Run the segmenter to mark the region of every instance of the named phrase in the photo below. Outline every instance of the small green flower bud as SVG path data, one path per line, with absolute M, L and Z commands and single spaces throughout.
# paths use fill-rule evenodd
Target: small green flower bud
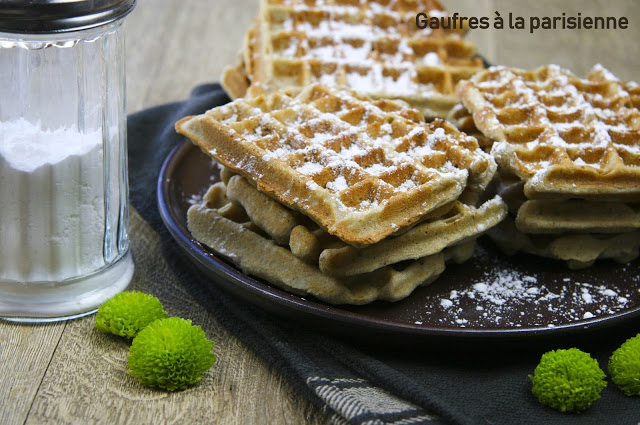
M 185 389 L 202 379 L 202 373 L 209 369 L 215 362 L 216 356 L 212 353 L 213 341 L 208 341 L 200 326 L 192 326 L 190 320 L 174 317 L 155 321 L 142 330 L 134 339 L 131 346 L 128 361 L 131 375 L 138 379 L 140 383 L 148 386 L 161 388 L 172 391 Z
M 95 321 L 96 328 L 101 332 L 110 333 L 128 338 L 134 338 L 142 329 L 155 320 L 168 317 L 168 316 L 158 298 L 138 291 L 129 291 L 120 293 L 105 301 L 98 310 Z
M 611 376 L 611 380 L 627 395 L 640 395 L 640 333 L 634 337 L 630 338 L 617 349 L 613 353 L 608 362 L 608 370 Z
M 594 402 L 600 398 L 601 391 L 606 387 L 605 374 L 599 366 L 597 361 L 588 354 L 576 348 L 552 351 L 544 353 L 533 375 L 528 375 L 533 384 L 532 391 L 541 403 L 563 412 L 579 412 L 585 410 Z

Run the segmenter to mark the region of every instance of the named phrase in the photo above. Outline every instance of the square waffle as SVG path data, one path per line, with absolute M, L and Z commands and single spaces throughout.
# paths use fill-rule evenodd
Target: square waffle
M 396 301 L 406 297 L 417 287 L 432 283 L 444 270 L 447 262 L 465 262 L 473 254 L 476 238 L 504 217 L 506 206 L 497 198 L 478 208 L 456 205 L 440 211 L 441 217 L 432 217 L 430 223 L 423 223 L 404 233 L 363 249 L 361 256 L 353 252 L 359 249 L 348 245 L 319 228 L 306 217 L 285 207 L 255 188 L 243 176 L 233 175 L 226 168 L 222 174 L 223 182 L 214 183 L 203 197 L 202 202 L 194 204 L 187 212 L 189 230 L 196 239 L 242 269 L 245 273 L 261 278 L 282 289 L 305 296 L 312 295 L 331 304 L 364 304 L 377 300 Z M 323 270 L 323 258 L 328 255 L 337 267 Z
M 454 91 L 457 82 L 483 69 L 482 61 L 475 57 L 475 45 L 462 39 L 463 29 L 418 29 L 415 22 L 417 12 L 422 12 L 435 17 L 447 15 L 437 0 L 261 0 L 258 17 L 247 33 L 244 52 L 245 71 L 253 89 L 273 91 L 280 89 L 300 90 L 310 84 L 319 83 L 353 89 L 374 98 L 401 99 L 418 109 L 428 118 L 445 117 L 448 111 L 457 101 Z M 244 84 L 238 84 L 238 70 L 228 69 L 222 81 L 230 81 L 231 94 L 235 97 L 241 94 Z
M 284 205 L 308 216 L 329 233 L 352 245 L 366 245 L 375 243 L 425 218 L 430 213 L 458 199 L 463 192 L 479 192 L 487 186 L 496 171 L 495 161 L 480 149 L 475 139 L 460 132 L 441 119 L 426 125 L 418 112 L 400 103 L 386 100 L 373 101 L 356 93 L 313 85 L 294 96 L 282 91 L 253 98 L 238 99 L 232 103 L 213 109 L 202 115 L 184 118 L 176 124 L 177 131 L 188 137 L 205 152 L 233 171 L 244 176 L 255 186 Z
M 334 276 L 351 276 L 371 272 L 388 265 L 421 258 L 441 252 L 446 248 L 476 238 L 485 231 L 499 223 L 506 215 L 506 205 L 497 197 L 486 202 L 478 207 L 467 205 L 457 201 L 440 208 L 427 216 L 424 221 L 399 234 L 386 238 L 375 244 L 357 248 L 347 244 L 321 229 L 314 223 L 288 209 L 252 186 L 244 177 L 234 175 L 225 180 L 226 198 L 243 208 L 250 221 L 269 236 L 273 241 L 281 245 L 288 245 L 293 254 L 306 262 L 317 265 L 322 272 Z
M 637 84 L 622 82 L 601 66 L 596 66 L 586 79 L 582 79 L 557 66 L 551 65 L 531 71 L 502 67 L 493 67 L 459 83 L 456 90 L 467 110 L 472 114 L 475 127 L 493 142 L 491 151 L 502 172 L 515 175 L 525 182 L 524 193 L 528 199 L 559 199 L 578 198 L 595 200 L 640 202 L 640 111 L 633 105 L 637 100 Z
M 524 182 L 512 175 L 498 174 L 487 190 L 487 194 L 499 195 L 508 206 L 508 217 L 486 233 L 506 253 L 510 255 L 518 251 L 563 261 L 572 269 L 590 267 L 597 259 L 611 259 L 625 264 L 640 255 L 640 204 L 616 201 L 599 201 L 580 199 L 527 199 L 524 193 Z
M 489 230 L 488 234 L 504 253 L 510 255 L 520 251 L 535 255 L 565 262 L 570 269 L 581 269 L 591 266 L 596 260 L 609 259 L 625 264 L 637 258 L 640 253 L 640 230 L 621 233 L 583 233 L 571 232 L 556 234 L 525 233 L 519 230 L 512 217 L 508 217 L 497 225 Z
M 556 66 L 548 66 L 532 71 L 495 67 L 473 77 L 456 88 L 464 103 L 454 106 L 448 117 L 460 129 L 476 136 L 484 148 L 491 151 L 499 165 L 499 173 L 488 192 L 500 195 L 508 205 L 509 217 L 490 230 L 489 235 L 507 254 L 519 251 L 565 261 L 570 268 L 588 267 L 597 259 L 608 258 L 624 263 L 638 257 L 640 246 L 640 208 L 638 193 L 640 170 L 640 115 L 638 111 L 640 90 L 635 82 L 622 82 L 598 64 L 583 80 Z

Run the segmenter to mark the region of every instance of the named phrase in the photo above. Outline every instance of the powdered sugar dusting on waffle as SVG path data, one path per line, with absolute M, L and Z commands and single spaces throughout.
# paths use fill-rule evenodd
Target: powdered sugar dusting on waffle
M 632 106 L 632 101 L 625 85 L 601 65 L 596 65 L 587 77 L 582 79 L 554 64 L 534 71 L 526 71 L 504 67 L 493 67 L 459 84 L 458 91 L 464 104 L 474 115 L 474 121 L 479 130 L 497 142 L 493 146 L 494 155 L 508 157 L 507 162 L 517 169 L 518 175 L 526 179 L 532 178 L 531 185 L 537 184 L 548 169 L 545 164 L 562 165 L 566 167 L 589 167 L 601 173 L 614 166 L 635 173 L 640 169 L 640 111 Z
M 414 125 L 404 138 L 393 138 L 393 126 L 388 122 L 379 125 L 377 134 L 370 134 L 370 117 L 392 117 L 373 104 L 365 104 L 362 119 L 358 122 L 347 122 L 339 116 L 350 112 L 346 105 L 359 106 L 362 102 L 343 91 L 338 96 L 345 104 L 335 113 L 323 112 L 312 106 L 295 98 L 283 98 L 283 106 L 280 110 L 264 113 L 260 108 L 248 108 L 249 116 L 244 116 L 232 103 L 220 108 L 221 122 L 232 127 L 244 120 L 254 119 L 251 115 L 259 112 L 258 126 L 241 134 L 246 141 L 259 144 L 270 137 L 268 129 L 284 128 L 283 122 L 275 116 L 282 111 L 286 111 L 288 127 L 277 144 L 265 144 L 262 159 L 266 161 L 278 159 L 290 164 L 295 170 L 311 179 L 329 171 L 333 178 L 324 183 L 324 188 L 333 192 L 343 192 L 356 178 L 361 179 L 363 174 L 378 177 L 392 175 L 401 167 L 412 167 L 414 172 L 397 185 L 382 182 L 379 190 L 394 193 L 405 192 L 417 188 L 432 174 L 447 175 L 464 185 L 468 176 L 468 170 L 458 168 L 448 161 L 441 164 L 437 169 L 424 165 L 425 159 L 435 155 L 434 145 L 439 142 L 449 142 L 457 137 L 464 139 L 469 137 L 461 133 L 453 134 L 440 127 L 432 131 L 426 125 Z M 379 203 L 366 200 L 357 205 L 343 205 L 345 209 L 361 209 L 379 205 Z M 425 139 L 420 143 L 400 151 L 398 146 L 414 139 Z M 382 155 L 383 161 L 369 164 L 363 159 L 373 154 Z M 478 149 L 473 154 L 486 161 L 488 157 Z M 341 139 L 344 143 L 332 148 L 326 147 Z M 309 182 L 308 187 L 320 190 L 320 185 Z M 387 198 L 381 200 L 383 204 L 387 202 Z M 303 120 L 303 115 L 310 119 Z M 307 136 L 303 132 L 312 133 Z
M 258 47 L 257 61 L 264 61 L 265 75 L 250 75 L 251 81 L 274 88 L 299 88 L 315 83 L 336 86 L 344 86 L 378 98 L 397 98 L 424 105 L 427 98 L 454 103 L 453 87 L 456 81 L 482 69 L 482 61 L 473 57 L 475 49 L 472 43 L 462 40 L 460 29 L 420 30 L 415 25 L 416 13 L 421 12 L 434 16 L 447 16 L 438 0 L 419 0 L 412 2 L 401 0 L 376 1 L 300 0 L 262 0 L 260 17 L 265 21 L 261 26 L 263 45 Z M 447 112 L 433 111 L 428 115 L 444 117 Z
M 313 6 L 291 1 L 284 3 L 292 6 L 292 13 L 280 25 L 291 30 L 294 36 L 279 34 L 283 43 L 274 51 L 275 57 L 306 60 L 319 60 L 327 64 L 337 64 L 345 66 L 346 79 L 352 86 L 357 85 L 365 94 L 374 91 L 376 86 L 384 84 L 391 93 L 406 94 L 417 88 L 414 62 L 419 62 L 431 66 L 440 66 L 445 64 L 435 51 L 418 56 L 410 44 L 406 31 L 402 31 L 403 25 L 385 23 L 384 27 L 373 22 L 388 20 L 402 24 L 415 18 L 415 14 L 397 11 L 373 2 L 362 2 L 360 6 L 340 5 L 318 2 Z M 304 20 L 301 15 L 314 13 L 325 15 L 327 19 L 316 23 Z M 398 75 L 393 77 L 384 73 L 388 71 L 380 64 L 382 58 L 396 70 Z M 446 15 L 445 11 L 432 10 L 422 10 L 431 14 Z M 448 37 L 459 39 L 459 33 L 451 32 Z
M 491 157 L 480 149 L 475 139 L 458 131 L 448 122 L 441 120 L 426 123 L 418 111 L 408 108 L 405 103 L 386 100 L 372 100 L 357 93 L 313 84 L 295 95 L 285 91 L 238 99 L 227 105 L 215 108 L 202 115 L 186 118 L 177 123 L 175 128 L 232 171 L 244 176 L 259 190 L 268 194 L 281 203 L 305 214 L 330 233 L 351 244 L 366 245 L 376 243 L 397 230 L 415 223 L 425 215 L 456 200 L 466 190 L 473 192 L 485 189 L 495 173 L 496 165 Z

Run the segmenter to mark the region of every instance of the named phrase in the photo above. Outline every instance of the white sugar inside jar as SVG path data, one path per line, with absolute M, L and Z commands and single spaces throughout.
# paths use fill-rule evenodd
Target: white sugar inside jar
M 30 321 L 47 321 L 65 319 L 91 313 L 105 300 L 128 287 L 134 270 L 128 236 L 128 199 L 123 18 L 135 7 L 135 0 L 38 0 L 28 1 L 7 0 L 0 3 L 0 175 L 0 317 L 11 320 Z

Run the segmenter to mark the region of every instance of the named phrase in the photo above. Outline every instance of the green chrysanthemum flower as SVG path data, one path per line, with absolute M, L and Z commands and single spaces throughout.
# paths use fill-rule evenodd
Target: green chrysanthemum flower
M 600 398 L 600 394 L 606 385 L 605 374 L 599 366 L 597 361 L 588 354 L 576 348 L 551 351 L 542 355 L 539 365 L 535 369 L 534 374 L 529 376 L 533 384 L 532 392 L 541 403 L 563 412 L 571 411 L 578 412 L 585 410 L 594 402 Z
M 138 379 L 141 384 L 165 389 L 171 391 L 182 390 L 202 379 L 202 373 L 209 369 L 215 362 L 216 356 L 212 353 L 213 341 L 208 341 L 200 326 L 192 326 L 189 320 L 174 317 L 155 321 L 141 331 L 132 343 L 128 360 L 131 375 Z
M 613 353 L 608 362 L 608 370 L 611 376 L 611 380 L 627 395 L 640 395 L 640 333 L 634 337 L 630 338 L 617 349 Z
M 117 294 L 103 303 L 98 310 L 95 321 L 96 328 L 101 332 L 110 333 L 128 338 L 134 338 L 142 329 L 155 320 L 168 317 L 159 299 L 151 295 L 136 291 L 130 291 Z

